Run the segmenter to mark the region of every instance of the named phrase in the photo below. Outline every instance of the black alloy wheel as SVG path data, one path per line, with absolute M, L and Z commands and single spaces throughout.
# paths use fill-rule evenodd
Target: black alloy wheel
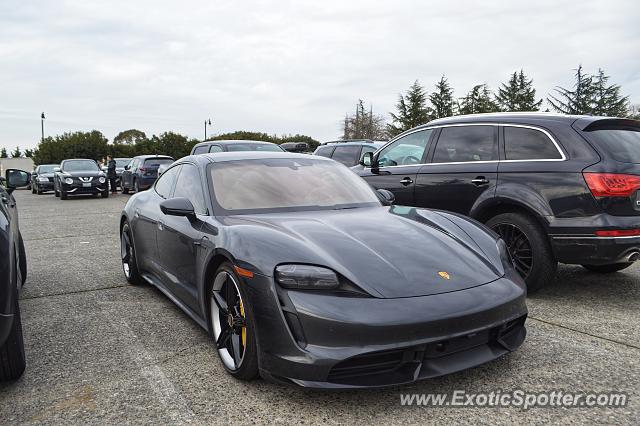
M 122 228 L 121 235 L 121 258 L 124 276 L 130 284 L 137 285 L 142 284 L 142 279 L 137 267 L 135 254 L 135 250 L 129 223 L 126 221 Z

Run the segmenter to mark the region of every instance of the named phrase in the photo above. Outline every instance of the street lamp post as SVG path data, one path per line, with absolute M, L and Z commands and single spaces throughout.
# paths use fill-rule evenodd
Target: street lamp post
M 209 119 L 204 121 L 204 139 L 206 142 L 207 138 L 207 125 L 210 126 L 211 126 L 211 119 Z
M 41 115 L 41 143 L 44 139 L 44 121 L 46 117 L 44 112 L 42 112 Z

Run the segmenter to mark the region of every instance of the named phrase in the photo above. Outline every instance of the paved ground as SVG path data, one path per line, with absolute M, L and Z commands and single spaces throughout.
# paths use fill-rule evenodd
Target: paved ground
M 427 424 L 449 422 L 468 424 L 489 423 L 574 423 L 597 422 L 639 424 L 640 413 L 640 267 L 605 277 L 591 274 L 578 267 L 562 266 L 554 285 L 529 299 L 528 339 L 517 352 L 482 367 L 408 387 L 371 391 L 345 392 L 315 392 L 258 381 L 243 384 L 226 376 L 207 335 L 153 287 L 129 287 L 121 273 L 117 229 L 119 214 L 128 197 L 121 195 L 107 199 L 76 199 L 62 202 L 51 195 L 36 196 L 26 191 L 17 191 L 22 230 L 28 255 L 29 276 L 21 298 L 28 365 L 25 375 L 16 383 L 0 385 L 0 424 L 29 422 L 46 423 L 290 423 Z M 569 391 L 627 391 L 630 402 L 626 408 L 536 408 L 525 412 L 519 408 L 423 408 L 400 406 L 400 393 L 443 393 L 459 389 L 477 392 L 524 390 L 534 392 L 558 389 Z

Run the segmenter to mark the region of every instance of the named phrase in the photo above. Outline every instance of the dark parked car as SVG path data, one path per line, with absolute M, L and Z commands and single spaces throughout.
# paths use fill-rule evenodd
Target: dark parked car
M 450 373 L 487 362 L 516 349 L 525 340 L 526 287 L 512 265 L 505 243 L 480 225 L 456 214 L 389 205 L 394 195 L 385 190 L 375 191 L 345 166 L 324 158 L 302 154 L 245 152 L 199 155 L 182 158 L 166 170 L 151 190 L 134 195 L 124 207 L 120 227 L 123 272 L 132 285 L 146 281 L 157 287 L 214 337 L 223 368 L 240 380 L 258 376 L 308 387 L 366 387 L 401 384 Z
M 133 158 L 125 168 L 121 176 L 121 182 L 122 192 L 125 194 L 132 190 L 136 192 L 147 189 L 153 185 L 158 176 L 158 169 L 161 165 L 170 164 L 175 160 L 172 157 L 163 155 L 141 155 Z
M 360 163 L 367 152 L 374 152 L 385 144 L 384 142 L 361 141 L 350 141 L 346 142 L 340 142 L 323 144 L 316 149 L 313 154 L 333 159 L 349 167 L 354 166 Z
M 69 195 L 96 195 L 100 194 L 103 198 L 107 198 L 109 194 L 108 183 L 104 172 L 102 172 L 96 161 L 91 159 L 68 159 L 62 161 L 59 167 L 55 168 L 54 183 L 54 189 L 55 195 L 63 200 L 67 199 Z
M 310 148 L 308 143 L 304 142 L 287 142 L 285 143 L 279 144 L 281 148 L 288 152 L 301 153 L 308 153 L 310 152 Z
M 394 192 L 398 204 L 447 210 L 468 215 L 482 222 L 502 236 L 508 245 L 518 270 L 531 290 L 539 289 L 552 280 L 558 263 L 580 264 L 592 272 L 608 273 L 629 267 L 640 255 L 640 122 L 626 119 L 585 116 L 570 116 L 539 113 L 505 113 L 455 117 L 437 120 L 403 133 L 374 154 L 368 154 L 364 159 L 366 166 L 353 169 L 376 188 L 383 188 Z
M 209 141 L 198 143 L 192 148 L 191 155 L 203 154 L 206 153 L 227 152 L 252 151 L 284 152 L 285 150 L 278 145 L 270 142 L 245 140 L 218 140 L 214 141 Z
M 122 174 L 124 171 L 126 166 L 131 162 L 132 158 L 113 158 L 116 162 L 116 185 L 122 187 L 121 182 L 121 178 Z M 107 165 L 103 165 L 105 166 L 102 166 L 102 170 L 106 175 L 108 170 Z
M 3 182 L 4 186 L 0 186 L 0 381 L 13 380 L 21 376 L 25 368 L 25 356 L 20 313 L 18 298 L 18 293 L 26 278 L 27 271 L 26 256 L 23 242 L 18 225 L 18 213 L 15 200 L 12 193 L 15 188 L 26 186 L 30 178 L 29 173 L 21 170 L 10 169 L 6 170 L 6 178 Z
M 45 164 L 37 166 L 31 176 L 31 185 L 32 193 L 39 195 L 47 191 L 52 191 L 54 188 L 54 176 L 55 174 L 54 169 L 60 165 L 58 164 Z

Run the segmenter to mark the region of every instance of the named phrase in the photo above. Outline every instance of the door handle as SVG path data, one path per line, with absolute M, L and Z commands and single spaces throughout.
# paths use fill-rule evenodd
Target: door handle
M 401 184 L 406 186 L 412 184 L 413 182 L 413 180 L 409 177 L 404 177 L 400 182 Z
M 158 230 L 162 231 L 164 229 L 164 225 L 160 220 L 159 222 L 158 220 L 157 225 Z
M 488 181 L 484 176 L 479 176 L 475 178 L 470 181 L 477 186 L 479 186 L 484 185 L 489 183 L 489 179 Z

